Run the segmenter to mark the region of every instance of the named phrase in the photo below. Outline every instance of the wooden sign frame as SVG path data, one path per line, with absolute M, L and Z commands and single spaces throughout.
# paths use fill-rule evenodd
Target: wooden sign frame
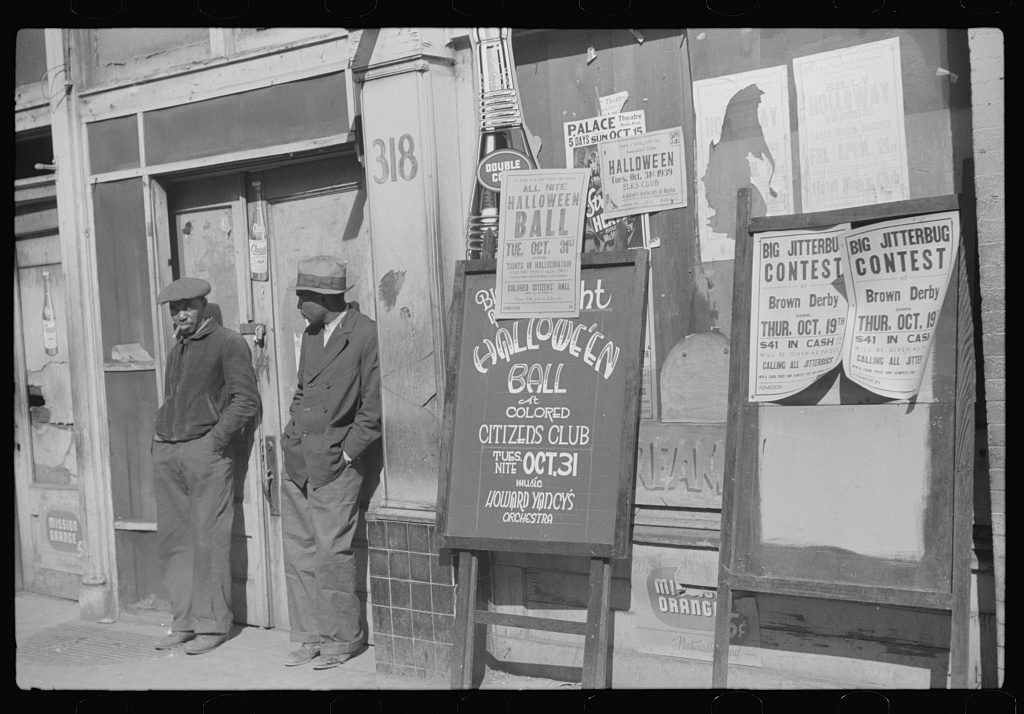
M 451 685 L 454 690 L 472 687 L 476 626 L 490 624 L 582 635 L 584 639 L 583 688 L 607 688 L 611 574 L 611 559 L 628 557 L 639 424 L 640 392 L 647 302 L 648 256 L 646 250 L 630 250 L 611 253 L 587 253 L 582 256 L 581 280 L 589 268 L 627 266 L 633 270 L 633 287 L 627 310 L 639 318 L 630 323 L 620 359 L 624 360 L 623 420 L 618 468 L 618 494 L 614 519 L 614 535 L 612 544 L 461 536 L 447 535 L 449 493 L 453 462 L 456 408 L 459 392 L 458 367 L 463 345 L 462 338 L 466 277 L 475 274 L 496 273 L 496 261 L 492 259 L 457 262 L 449 327 L 450 333 L 441 456 L 437 508 L 437 544 L 440 549 L 451 549 L 458 562 L 456 590 L 455 638 L 452 666 Z M 503 551 L 590 556 L 589 594 L 586 622 L 528 616 L 477 609 L 478 551 Z
M 462 335 L 466 277 L 473 274 L 496 273 L 496 260 L 459 261 L 456 266 L 452 308 L 449 327 L 450 332 L 441 456 L 437 508 L 437 525 L 438 541 L 440 548 L 544 553 L 612 558 L 628 558 L 637 442 L 639 430 L 639 406 L 642 369 L 643 333 L 645 326 L 646 295 L 648 258 L 645 250 L 636 249 L 622 252 L 588 253 L 582 255 L 581 280 L 589 268 L 628 266 L 633 270 L 633 290 L 627 311 L 639 317 L 629 327 L 620 358 L 625 368 L 623 403 L 623 419 L 618 466 L 618 493 L 613 544 L 537 540 L 518 540 L 447 535 L 449 490 L 454 450 L 456 405 L 459 395 L 458 365 L 463 345 Z
M 734 592 L 772 594 L 877 604 L 881 606 L 918 608 L 950 615 L 950 682 L 953 687 L 967 686 L 970 564 L 973 515 L 973 457 L 975 374 L 972 318 L 966 264 L 968 242 L 964 237 L 974 227 L 974 210 L 969 200 L 956 196 L 944 196 L 799 215 L 750 218 L 750 188 L 742 188 L 737 195 L 737 231 L 733 300 L 729 397 L 719 576 L 719 605 L 716 616 L 712 687 L 727 687 L 730 612 Z M 769 576 L 748 558 L 757 519 L 761 403 L 748 401 L 752 273 L 755 234 L 784 230 L 817 229 L 845 223 L 863 223 L 959 209 L 962 235 L 954 279 L 950 280 L 946 304 L 954 308 L 955 369 L 948 399 L 934 401 L 932 460 L 933 506 L 925 518 L 951 520 L 951 538 L 944 552 L 892 572 L 899 585 L 892 587 Z M 851 561 L 853 574 L 867 573 L 867 564 Z M 925 578 L 911 571 L 915 568 L 928 570 Z M 854 408 L 868 410 L 878 406 L 868 403 Z M 792 408 L 775 404 L 770 409 Z M 945 571 L 946 577 L 931 577 Z

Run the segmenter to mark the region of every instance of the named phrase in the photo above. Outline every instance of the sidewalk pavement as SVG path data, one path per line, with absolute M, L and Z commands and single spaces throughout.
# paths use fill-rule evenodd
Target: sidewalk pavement
M 20 689 L 115 690 L 289 690 L 365 690 L 378 688 L 372 647 L 335 669 L 313 670 L 311 665 L 284 667 L 283 658 L 295 648 L 287 631 L 235 626 L 229 639 L 215 650 L 199 655 L 187 655 L 182 647 L 161 651 L 154 649 L 155 642 L 169 631 L 169 618 L 128 615 L 108 624 L 80 621 L 77 602 L 22 592 L 15 595 L 16 681 Z M 402 685 L 388 680 L 387 689 Z
M 445 681 L 413 680 L 378 675 L 372 645 L 338 668 L 314 671 L 311 665 L 284 667 L 283 658 L 296 647 L 286 631 L 235 625 L 229 639 L 218 648 L 200 655 L 187 655 L 182 647 L 161 651 L 154 649 L 155 642 L 169 631 L 169 615 L 125 615 L 115 622 L 100 623 L 80 621 L 77 602 L 24 592 L 15 593 L 16 683 L 21 690 L 319 690 L 448 689 Z M 566 683 L 539 678 L 518 676 L 488 668 L 480 689 L 555 689 L 565 687 Z

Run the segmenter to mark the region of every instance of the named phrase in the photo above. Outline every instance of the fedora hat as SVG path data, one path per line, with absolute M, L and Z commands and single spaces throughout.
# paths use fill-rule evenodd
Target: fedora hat
M 331 256 L 314 256 L 299 261 L 297 279 L 294 285 L 290 285 L 287 289 L 293 291 L 301 290 L 329 294 L 340 294 L 345 292 L 352 286 L 347 281 L 347 262 L 339 261 Z

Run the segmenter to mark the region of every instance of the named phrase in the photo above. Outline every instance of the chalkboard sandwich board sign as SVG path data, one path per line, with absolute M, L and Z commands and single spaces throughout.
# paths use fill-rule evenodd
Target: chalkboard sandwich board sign
M 459 261 L 455 277 L 437 510 L 440 548 L 572 554 L 608 558 L 626 558 L 633 493 L 647 281 L 647 252 L 634 250 L 616 253 L 586 254 L 582 257 L 579 318 L 494 318 L 495 260 Z

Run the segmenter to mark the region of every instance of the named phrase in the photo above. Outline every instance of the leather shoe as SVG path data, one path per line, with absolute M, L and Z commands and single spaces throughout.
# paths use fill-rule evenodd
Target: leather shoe
M 321 670 L 336 667 L 342 664 L 352 658 L 352 654 L 343 654 L 331 655 L 323 654 L 315 658 L 312 665 L 314 670 Z
M 201 654 L 214 649 L 220 645 L 227 639 L 225 634 L 199 634 L 186 645 L 185 649 L 188 654 Z
M 157 650 L 169 649 L 177 646 L 196 638 L 194 631 L 172 631 L 167 635 L 158 640 L 155 646 Z
M 319 656 L 319 647 L 311 643 L 304 643 L 296 650 L 288 654 L 284 661 L 285 666 L 296 666 L 306 664 Z

